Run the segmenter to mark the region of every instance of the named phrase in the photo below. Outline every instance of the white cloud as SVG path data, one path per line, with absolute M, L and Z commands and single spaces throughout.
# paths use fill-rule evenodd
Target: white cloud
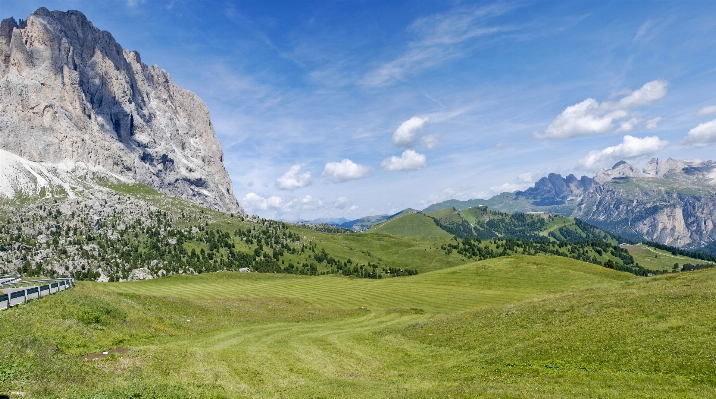
M 335 205 L 335 207 L 341 209 L 343 209 L 348 207 L 351 205 L 349 200 L 345 197 L 340 197 L 336 200 Z
M 657 100 L 662 98 L 666 95 L 668 82 L 660 79 L 645 83 L 641 88 L 636 90 L 619 101 L 619 105 L 622 107 L 634 107 L 648 105 Z
M 661 80 L 654 80 L 645 84 L 640 88 L 625 96 L 616 102 L 607 102 L 600 103 L 594 99 L 590 98 L 568 107 L 552 121 L 543 134 L 536 132 L 532 136 L 541 139 L 561 139 L 598 134 L 623 133 L 631 131 L 642 121 L 635 116 L 631 108 L 648 105 L 665 96 L 668 82 Z M 615 131 L 614 124 L 619 122 L 619 126 Z
M 146 2 L 146 0 L 127 0 L 127 4 L 129 7 L 133 7 L 137 6 Z
M 426 156 L 418 153 L 412 150 L 405 150 L 400 157 L 394 156 L 385 159 L 381 164 L 382 168 L 387 171 L 408 171 L 421 169 L 426 166 Z
M 241 201 L 242 206 L 251 214 L 259 213 L 272 215 L 297 214 L 306 212 L 344 211 L 344 210 L 353 211 L 357 209 L 356 205 L 352 205 L 349 199 L 345 197 L 340 197 L 335 200 L 329 200 L 325 201 L 308 195 L 301 197 L 294 197 L 266 196 L 252 192 L 249 192 Z
M 242 206 L 248 210 L 261 210 L 265 211 L 270 209 L 273 210 L 281 209 L 284 203 L 281 197 L 276 196 L 266 197 L 250 192 L 242 199 Z
M 633 160 L 654 154 L 663 149 L 668 145 L 668 141 L 662 140 L 657 136 L 652 136 L 641 138 L 625 135 L 621 144 L 600 150 L 590 151 L 587 156 L 579 160 L 579 167 L 591 170 L 598 169 L 605 164 L 621 160 Z
M 627 133 L 633 130 L 641 121 L 639 118 L 632 118 L 628 120 L 620 122 L 620 127 L 616 131 L 616 133 Z
M 658 125 L 662 120 L 664 118 L 660 117 L 656 117 L 646 121 L 646 123 L 645 127 L 650 130 L 652 130 L 658 128 Z
M 420 140 L 422 145 L 426 147 L 428 150 L 432 150 L 440 144 L 439 141 L 439 134 L 435 133 L 435 134 L 423 136 Z
M 276 180 L 275 185 L 277 189 L 284 190 L 289 190 L 291 191 L 297 188 L 305 187 L 311 184 L 313 180 L 309 171 L 303 174 L 299 174 L 300 169 L 305 165 L 301 164 L 295 164 L 281 177 Z
M 716 119 L 711 121 L 700 124 L 696 127 L 691 129 L 681 143 L 682 145 L 698 147 L 702 147 L 716 143 Z
M 530 184 L 530 185 L 535 181 L 534 174 L 531 172 L 526 172 L 519 175 L 518 175 L 516 179 L 518 184 Z
M 371 169 L 370 167 L 354 163 L 354 162 L 349 159 L 344 159 L 340 162 L 330 162 L 326 164 L 322 176 L 323 176 L 328 178 L 335 183 L 339 183 L 359 179 L 365 177 L 370 173 Z
M 707 115 L 716 113 L 716 105 L 710 105 L 712 106 L 707 106 L 700 109 L 697 114 L 700 115 Z
M 393 143 L 397 146 L 408 147 L 413 146 L 416 140 L 415 136 L 418 131 L 422 130 L 425 125 L 429 122 L 430 118 L 428 117 L 413 117 L 402 123 L 396 130 L 393 135 Z

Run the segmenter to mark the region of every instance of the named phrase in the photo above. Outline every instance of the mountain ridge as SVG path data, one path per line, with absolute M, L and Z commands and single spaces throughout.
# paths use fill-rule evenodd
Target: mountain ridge
M 0 147 L 28 161 L 56 164 L 71 161 L 102 168 L 111 173 L 155 188 L 164 193 L 225 212 L 244 213 L 234 195 L 230 178 L 223 164 L 223 153 L 211 123 L 208 109 L 201 99 L 193 93 L 174 84 L 166 71 L 143 63 L 138 52 L 123 49 L 109 32 L 98 29 L 79 11 L 50 11 L 43 6 L 19 23 L 12 18 L 3 19 L 0 26 Z
M 486 200 L 450 200 L 429 206 L 422 211 L 433 211 L 453 207 L 459 210 L 470 208 L 476 204 L 487 205 L 496 210 L 511 212 L 529 212 L 542 211 L 581 219 L 602 229 L 631 239 L 652 241 L 667 245 L 695 250 L 703 248 L 711 254 L 716 238 L 714 219 L 716 212 L 716 162 L 708 160 L 677 160 L 670 158 L 664 161 L 653 157 L 641 170 L 624 161 L 617 162 L 613 167 L 600 170 L 593 179 L 586 176 L 578 179 L 573 175 L 565 177 L 552 173 L 536 182 L 533 187 L 513 193 L 503 193 Z

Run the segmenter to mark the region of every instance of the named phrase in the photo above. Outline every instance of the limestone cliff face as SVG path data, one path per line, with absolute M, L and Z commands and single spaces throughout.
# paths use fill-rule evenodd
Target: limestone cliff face
M 653 159 L 645 165 L 643 172 L 626 163 L 620 163 L 610 170 L 601 171 L 598 176 L 602 182 L 595 185 L 582 196 L 571 216 L 581 218 L 601 228 L 629 237 L 654 241 L 678 247 L 698 248 L 716 241 L 716 164 L 711 161 L 685 161 Z
M 207 107 L 197 95 L 175 85 L 168 74 L 156 66 L 148 66 L 142 62 L 139 53 L 123 49 L 108 32 L 99 30 L 79 11 L 58 12 L 40 8 L 25 21 L 3 20 L 0 26 L 0 147 L 29 160 L 56 163 L 70 160 L 103 167 L 111 172 L 151 186 L 164 193 L 227 212 L 243 213 L 233 193 L 231 182 L 223 164 L 223 153 L 211 123 Z

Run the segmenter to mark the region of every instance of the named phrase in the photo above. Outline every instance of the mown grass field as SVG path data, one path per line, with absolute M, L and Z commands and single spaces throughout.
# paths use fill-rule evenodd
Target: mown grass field
M 148 398 L 327 398 L 542 397 L 546 398 L 707 397 L 716 396 L 716 273 L 711 270 L 642 279 L 587 263 L 551 256 L 513 256 L 465 264 L 409 277 L 374 280 L 338 277 L 245 273 L 214 273 L 127 283 L 79 283 L 76 288 L 0 313 L 0 393 L 23 392 L 25 397 Z M 91 361 L 81 360 L 84 355 L 125 347 L 129 352 Z
M 701 260 L 679 255 L 674 255 L 666 251 L 655 248 L 643 244 L 633 245 L 625 247 L 632 256 L 634 258 L 635 262 L 648 269 L 655 270 L 673 270 L 673 266 L 677 263 L 681 265 L 688 263 L 695 264 L 710 263 Z

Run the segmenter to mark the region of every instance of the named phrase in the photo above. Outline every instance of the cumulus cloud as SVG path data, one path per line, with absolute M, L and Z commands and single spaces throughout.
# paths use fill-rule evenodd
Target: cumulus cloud
M 421 169 L 426 166 L 426 156 L 418 153 L 412 150 L 405 150 L 400 157 L 394 156 L 385 159 L 381 164 L 382 168 L 387 171 L 408 171 Z
M 600 150 L 590 151 L 587 156 L 579 160 L 578 167 L 591 170 L 600 168 L 605 164 L 621 160 L 633 160 L 654 154 L 663 149 L 668 145 L 668 141 L 662 140 L 657 136 L 652 136 L 641 138 L 625 135 L 621 144 Z
M 309 171 L 303 174 L 299 174 L 300 170 L 304 165 L 302 164 L 295 164 L 281 177 L 276 180 L 275 184 L 276 188 L 283 190 L 287 190 L 292 191 L 295 189 L 305 187 L 311 184 L 313 180 Z
M 322 176 L 326 177 L 335 183 L 340 183 L 365 177 L 371 172 L 371 168 L 367 166 L 354 163 L 354 162 L 349 159 L 344 159 L 340 162 L 328 162 L 325 166 Z
M 414 145 L 416 141 L 416 133 L 423 129 L 424 126 L 429 122 L 430 118 L 428 117 L 413 117 L 402 123 L 396 130 L 393 135 L 393 145 L 404 147 L 410 147 Z
M 707 115 L 716 113 L 716 105 L 710 105 L 712 106 L 707 106 L 700 109 L 697 114 L 700 115 Z
M 310 195 L 299 197 L 266 196 L 252 192 L 249 192 L 241 201 L 242 206 L 250 213 L 258 213 L 275 216 L 287 214 L 292 214 L 294 215 L 307 212 L 343 211 L 347 209 L 350 211 L 357 209 L 356 205 L 352 205 L 349 199 L 345 197 L 340 197 L 335 200 L 324 200 L 315 198 Z
M 702 147 L 716 143 L 716 119 L 711 121 L 700 124 L 696 127 L 690 130 L 687 135 L 681 143 L 682 145 L 698 147 Z
M 276 196 L 266 197 L 260 195 L 252 192 L 249 192 L 242 200 L 242 204 L 246 209 L 251 210 L 261 210 L 265 211 L 270 209 L 275 210 L 280 209 L 284 203 L 281 197 Z
M 550 123 L 544 133 L 534 132 L 533 137 L 541 139 L 564 139 L 581 136 L 614 133 L 625 133 L 634 129 L 642 120 L 634 115 L 632 108 L 648 105 L 665 96 L 668 82 L 661 80 L 655 80 L 645 84 L 640 88 L 626 95 L 617 101 L 607 101 L 600 103 L 596 99 L 590 98 L 568 107 Z

